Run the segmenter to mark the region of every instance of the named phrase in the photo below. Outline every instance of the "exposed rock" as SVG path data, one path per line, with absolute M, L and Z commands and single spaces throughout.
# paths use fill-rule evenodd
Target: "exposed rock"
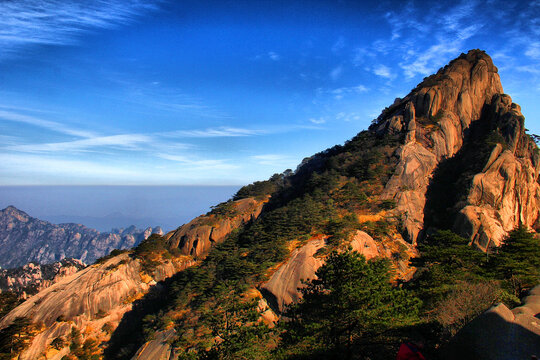
M 326 238 L 317 238 L 294 250 L 287 261 L 281 265 L 265 284 L 261 287 L 261 291 L 273 309 L 283 312 L 287 305 L 297 301 L 301 298 L 301 294 L 300 289 L 304 286 L 302 281 L 308 281 L 316 278 L 315 272 L 324 264 L 324 257 L 315 257 L 316 252 L 326 246 Z M 386 253 L 379 249 L 374 239 L 366 233 L 362 231 L 357 231 L 351 240 L 350 245 L 354 251 L 358 251 L 368 260 Z
M 303 286 L 302 280 L 307 280 L 314 279 L 316 270 L 324 263 L 323 259 L 314 257 L 317 251 L 326 245 L 324 238 L 320 238 L 311 241 L 299 248 L 294 250 L 286 263 L 279 267 L 266 284 L 262 286 L 261 290 L 272 307 L 282 312 L 291 302 L 296 302 L 300 297 L 300 293 L 298 289 Z
M 357 231 L 351 240 L 350 245 L 353 251 L 356 251 L 363 255 L 368 260 L 380 256 L 384 254 L 379 248 L 375 240 L 370 236 L 366 233 L 362 231 Z
M 484 360 L 531 359 L 532 355 L 540 356 L 540 285 L 531 290 L 530 294 L 524 301 L 524 305 L 510 310 L 503 304 L 499 304 L 477 317 L 462 329 L 441 352 L 443 359 Z
M 65 278 L 28 299 L 13 310 L 0 321 L 0 328 L 7 326 L 17 317 L 24 317 L 30 319 L 32 323 L 43 323 L 44 329 L 33 340 L 29 348 L 22 353 L 21 359 L 37 359 L 51 342 L 58 336 L 68 336 L 72 326 L 76 326 L 86 336 L 92 336 L 98 339 L 107 340 L 107 334 L 100 330 L 107 322 L 116 327 L 124 314 L 131 309 L 131 303 L 149 290 L 151 284 L 171 276 L 179 270 L 192 264 L 194 262 L 186 262 L 176 263 L 169 261 L 162 263 L 154 273 L 152 277 L 142 271 L 140 261 L 136 259 L 131 259 L 128 253 L 124 253 L 100 264 L 96 264 Z
M 150 228 L 144 231 L 132 227 L 109 233 L 102 233 L 79 224 L 72 223 L 56 225 L 34 218 L 12 206 L 0 211 L 0 266 L 6 268 L 20 267 L 30 262 L 45 264 L 52 263 L 67 258 L 78 259 L 86 263 L 92 263 L 98 258 L 108 254 L 114 249 L 124 249 L 134 247 L 153 232 L 162 232 L 161 228 L 154 229 Z
M 427 78 L 407 96 L 384 111 L 370 130 L 388 136 L 400 131 L 405 141 L 395 154 L 400 160 L 393 175 L 386 185 L 380 199 L 394 199 L 397 205 L 392 214 L 401 218 L 409 241 L 414 244 L 424 228 L 424 210 L 426 203 L 426 193 L 434 171 L 440 162 L 453 156 L 461 149 L 467 139 L 467 131 L 473 123 L 482 120 L 502 133 L 508 148 L 503 152 L 501 147 L 496 147 L 483 172 L 475 177 L 467 201 L 456 222 L 455 231 L 469 237 L 484 250 L 492 243 L 496 245 L 500 244 L 501 239 L 520 222 L 530 227 L 537 221 L 540 202 L 540 191 L 536 180 L 538 176 L 538 149 L 524 132 L 523 121 L 519 106 L 513 103 L 508 95 L 504 95 L 497 69 L 488 55 L 478 50 L 471 50 L 468 54 L 462 55 L 434 75 Z M 399 127 L 397 119 L 403 119 L 403 125 Z
M 13 310 L 0 321 L 0 328 L 7 326 L 17 317 L 24 317 L 30 319 L 32 323 L 42 323 L 45 327 L 34 338 L 29 348 L 22 353 L 21 360 L 39 359 L 56 337 L 68 335 L 73 325 L 82 331 L 84 337 L 93 337 L 102 342 L 108 342 L 110 335 L 101 329 L 106 323 L 112 331 L 117 327 L 124 314 L 131 310 L 132 302 L 146 294 L 153 285 L 196 263 L 191 256 L 180 256 L 171 260 L 161 259 L 150 275 L 145 272 L 139 259 L 133 259 L 129 253 L 124 253 L 100 263 L 92 265 L 74 274 L 65 277 L 58 282 L 34 295 Z M 182 254 L 188 254 L 194 248 L 193 254 L 200 258 L 206 254 L 212 244 L 221 241 L 231 232 L 243 224 L 255 218 L 260 214 L 265 200 L 256 200 L 249 198 L 233 202 L 234 212 L 232 219 L 220 218 L 212 214 L 200 217 L 172 232 L 166 235 L 170 244 L 180 245 L 175 235 L 187 236 L 179 249 Z M 192 234 L 201 234 L 197 226 L 210 229 L 207 238 L 191 238 Z M 134 227 L 119 232 L 134 233 Z M 158 348 L 156 343 L 146 351 Z M 157 353 L 152 350 L 152 356 L 162 356 Z
M 230 216 L 221 216 L 214 214 L 210 214 L 196 218 L 187 224 L 183 225 L 175 231 L 167 234 L 166 237 L 171 248 L 179 248 L 182 254 L 197 257 L 205 256 L 214 244 L 223 241 L 230 232 L 244 224 L 257 218 L 260 214 L 265 201 L 259 201 L 252 198 L 246 198 L 231 202 L 233 214 Z
M 442 159 L 453 156 L 461 147 L 466 130 L 471 123 L 479 119 L 484 104 L 490 101 L 494 94 L 503 93 L 496 67 L 485 53 L 478 51 L 471 51 L 466 55 L 462 55 L 436 74 L 428 78 L 400 102 L 379 117 L 379 123 L 392 122 L 392 118 L 402 114 L 407 126 L 404 131 L 405 143 L 396 155 L 400 158 L 399 165 L 380 198 L 385 199 L 395 199 L 397 204 L 396 212 L 404 216 L 404 224 L 410 241 L 414 244 L 423 226 L 423 211 L 425 204 L 425 195 L 432 174 L 437 165 Z M 436 125 L 429 124 L 436 117 L 440 117 Z M 421 127 L 417 126 L 419 121 L 426 124 Z
M 175 329 L 170 329 L 165 331 L 161 331 L 156 334 L 155 338 L 151 340 L 146 343 L 138 350 L 136 354 L 132 359 L 135 360 L 170 360 L 177 359 L 168 341 L 168 340 L 173 338 L 175 334 Z
M 64 259 L 56 263 L 43 265 L 32 263 L 26 264 L 25 266 L 8 270 L 4 269 L 0 270 L 0 292 L 11 291 L 21 294 L 24 297 L 29 294 L 34 294 L 59 281 L 65 277 L 69 276 L 86 267 L 86 264 L 76 259 Z
M 540 187 L 537 181 L 539 168 L 538 149 L 532 140 L 524 133 L 523 118 L 518 106 L 512 103 L 511 98 L 507 95 L 494 96 L 494 102 L 488 107 L 489 112 L 485 115 L 490 118 L 496 128 L 502 131 L 506 144 L 496 144 L 482 172 L 474 176 L 471 188 L 465 205 L 456 221 L 455 230 L 472 239 L 476 245 L 486 251 L 491 245 L 499 246 L 507 233 L 520 224 L 532 227 L 538 219 L 540 206 Z

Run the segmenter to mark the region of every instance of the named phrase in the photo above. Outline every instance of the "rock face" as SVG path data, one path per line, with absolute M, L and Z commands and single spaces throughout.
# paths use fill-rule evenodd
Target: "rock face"
M 261 287 L 261 291 L 269 302 L 272 308 L 279 312 L 283 312 L 287 305 L 297 301 L 301 298 L 301 293 L 299 289 L 303 287 L 303 281 L 312 280 L 316 278 L 315 272 L 324 264 L 324 257 L 316 257 L 316 252 L 326 246 L 326 238 L 317 238 L 294 250 L 287 261 L 281 265 L 265 284 Z M 386 254 L 377 244 L 373 238 L 363 231 L 357 231 L 353 237 L 350 244 L 353 250 L 363 254 L 367 260 L 372 258 Z
M 102 233 L 79 224 L 72 223 L 56 225 L 34 218 L 12 206 L 0 211 L 0 266 L 4 268 L 20 267 L 30 262 L 45 264 L 59 261 L 65 258 L 75 258 L 87 263 L 92 263 L 98 258 L 108 254 L 114 249 L 124 249 L 133 247 L 152 233 L 163 233 L 160 227 L 139 230 L 134 227 L 114 231 L 110 233 Z
M 174 355 L 168 340 L 173 338 L 175 334 L 174 328 L 166 331 L 161 331 L 156 334 L 155 338 L 148 342 L 143 345 L 132 359 L 135 360 L 168 360 L 177 359 L 178 357 Z
M 20 359 L 37 359 L 56 337 L 66 337 L 74 325 L 87 337 L 92 336 L 97 339 L 106 340 L 109 336 L 103 328 L 105 324 L 109 324 L 112 328 L 116 327 L 124 314 L 131 309 L 131 303 L 146 293 L 152 285 L 159 281 L 171 276 L 179 270 L 194 263 L 189 261 L 180 263 L 169 261 L 163 263 L 153 272 L 153 276 L 144 273 L 139 260 L 130 258 L 129 254 L 124 253 L 100 264 L 96 264 L 67 277 L 31 297 L 12 311 L 0 321 L 1 329 L 9 324 L 17 317 L 24 317 L 30 319 L 32 323 L 42 323 L 44 327 L 40 333 L 34 338 L 29 348 L 22 353 Z
M 214 214 L 199 217 L 182 226 L 175 231 L 167 234 L 166 237 L 171 248 L 179 248 L 183 254 L 198 257 L 204 256 L 214 244 L 223 241 L 230 232 L 244 224 L 257 218 L 261 212 L 265 201 L 259 201 L 252 198 L 247 198 L 231 202 L 228 216 L 222 216 Z
M 43 327 L 26 350 L 22 353 L 20 359 L 25 360 L 43 359 L 43 354 L 50 349 L 51 342 L 58 337 L 66 337 L 74 326 L 80 330 L 84 339 L 93 338 L 103 343 L 110 339 L 110 334 L 118 325 L 124 314 L 132 309 L 132 303 L 146 294 L 153 285 L 196 263 L 193 257 L 202 258 L 213 243 L 221 241 L 231 232 L 246 222 L 256 218 L 260 213 L 265 202 L 249 198 L 232 202 L 231 218 L 221 217 L 211 214 L 199 217 L 165 236 L 171 248 L 178 247 L 182 255 L 169 259 L 161 259 L 149 275 L 139 259 L 133 258 L 129 252 L 115 256 L 102 263 L 97 263 L 71 275 L 64 277 L 58 282 L 29 298 L 0 320 L 0 328 L 7 326 L 17 317 L 24 317 L 30 319 L 32 323 L 41 323 Z M 149 350 L 153 356 L 165 356 L 158 342 L 147 348 L 141 358 L 147 358 Z M 67 347 L 56 353 L 58 359 L 69 352 Z M 207 238 L 202 238 L 200 234 L 208 234 Z M 196 227 L 204 227 L 202 231 Z M 148 231 L 147 236 L 152 232 Z
M 497 305 L 476 318 L 463 328 L 451 341 L 441 353 L 444 359 L 483 360 L 530 359 L 532 355 L 540 356 L 540 285 L 531 290 L 530 294 L 524 301 L 524 305 L 510 310 L 503 304 Z
M 409 241 L 414 244 L 424 228 L 424 210 L 426 203 L 426 193 L 434 172 L 441 162 L 454 156 L 469 139 L 468 132 L 472 125 L 480 121 L 488 124 L 489 129 L 501 133 L 506 144 L 494 146 L 492 156 L 481 173 L 474 178 L 467 201 L 456 221 L 455 230 L 461 234 L 469 237 L 482 248 L 486 248 L 492 240 L 497 245 L 507 232 L 515 227 L 520 221 L 527 226 L 533 226 L 538 218 L 539 190 L 537 181 L 538 173 L 538 160 L 537 147 L 524 132 L 523 119 L 518 105 L 513 104 L 509 95 L 504 95 L 497 69 L 488 55 L 478 50 L 471 50 L 467 55 L 463 54 L 437 73 L 426 79 L 408 95 L 384 111 L 370 129 L 382 136 L 401 135 L 405 143 L 398 148 L 395 155 L 400 159 L 393 175 L 386 185 L 381 200 L 393 199 L 397 205 L 394 213 L 402 218 Z
M 507 233 L 520 224 L 530 227 L 537 223 L 540 203 L 540 188 L 538 183 L 539 159 L 538 149 L 530 137 L 524 133 L 524 118 L 521 114 L 519 106 L 513 103 L 510 96 L 502 94 L 494 96 L 491 103 L 487 108 L 485 116 L 495 127 L 501 130 L 505 143 L 496 145 L 482 171 L 474 176 L 472 185 L 464 207 L 460 212 L 455 228 L 464 235 L 472 239 L 481 249 L 486 250 L 491 246 L 499 246 Z
M 58 282 L 62 279 L 73 274 L 86 267 L 86 264 L 76 259 L 62 259 L 64 260 L 50 264 L 43 265 L 32 263 L 27 264 L 22 267 L 7 270 L 5 269 L 0 270 L 0 292 L 11 291 L 19 293 L 24 297 L 30 294 L 34 294 Z

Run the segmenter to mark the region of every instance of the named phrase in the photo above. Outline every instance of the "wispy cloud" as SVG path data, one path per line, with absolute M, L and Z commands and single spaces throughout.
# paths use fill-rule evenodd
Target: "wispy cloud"
M 378 76 L 388 79 L 393 79 L 395 76 L 389 67 L 382 64 L 377 64 L 373 69 L 373 73 Z
M 476 0 L 463 0 L 455 4 L 435 4 L 429 7 L 420 6 L 418 2 L 412 1 L 404 2 L 395 9 L 387 12 L 384 17 L 390 27 L 391 35 L 387 38 L 376 39 L 368 46 L 364 46 L 356 49 L 352 59 L 353 64 L 361 66 L 379 76 L 388 79 L 394 79 L 397 75 L 395 68 L 380 64 L 375 66 L 370 65 L 380 57 L 398 56 L 397 62 L 406 78 L 412 78 L 418 75 L 426 76 L 432 73 L 461 51 L 467 40 L 482 32 L 488 23 L 485 13 L 489 11 Z
M 346 121 L 347 122 L 354 121 L 358 121 L 362 119 L 362 117 L 359 113 L 355 112 L 345 113 L 347 112 L 341 112 L 337 114 L 336 114 L 335 118 L 338 120 Z
M 331 70 L 329 74 L 330 78 L 334 81 L 335 81 L 340 78 L 343 72 L 343 67 L 344 66 L 340 65 Z
M 217 128 L 198 129 L 192 130 L 181 130 L 163 133 L 160 134 L 163 136 L 172 137 L 201 138 L 224 137 L 241 137 L 248 136 L 261 135 L 267 132 L 263 130 L 241 128 L 229 127 L 219 127 Z
M 345 48 L 345 38 L 342 36 L 340 36 L 337 40 L 332 46 L 331 51 L 335 54 L 339 53 L 341 50 Z
M 326 119 L 324 117 L 321 117 L 317 118 L 310 118 L 309 121 L 314 124 L 318 125 L 326 123 Z
M 87 138 L 94 137 L 95 133 L 90 131 L 75 129 L 63 124 L 56 122 L 43 119 L 36 117 L 23 114 L 17 112 L 4 110 L 0 110 L 0 121 L 7 121 L 14 122 L 23 123 L 35 126 L 54 131 L 60 133 L 73 136 Z
M 273 51 L 269 51 L 271 52 L 268 52 L 268 56 L 271 60 L 275 61 L 279 61 L 281 58 L 281 56 L 277 53 Z
M 92 0 L 86 1 L 54 0 L 23 0 L 19 1 L 0 1 L 0 11 L 2 18 L 0 25 L 0 56 L 15 52 L 25 45 L 33 44 L 66 45 L 75 43 L 79 34 L 96 29 L 108 29 L 132 22 L 140 15 L 158 9 L 158 1 L 144 0 Z
M 525 55 L 531 58 L 536 60 L 540 60 L 540 42 L 534 42 L 530 44 L 525 52 Z
M 251 60 L 266 60 L 266 61 L 270 60 L 276 62 L 281 60 L 282 58 L 281 54 L 277 53 L 279 52 L 273 51 L 272 50 L 265 53 L 259 54 L 251 58 Z
M 255 161 L 257 164 L 267 166 L 280 167 L 284 167 L 291 166 L 291 163 L 295 161 L 294 159 L 289 156 L 278 154 L 262 154 L 258 155 L 254 155 L 250 158 Z
M 230 170 L 239 168 L 239 166 L 235 164 L 230 163 L 230 160 L 222 159 L 198 159 L 191 157 L 181 155 L 169 154 L 165 153 L 161 153 L 157 156 L 163 159 L 183 164 L 185 166 L 199 170 L 209 169 L 214 170 Z
M 106 181 L 112 179 L 122 178 L 128 181 L 132 177 L 140 175 L 140 170 L 122 167 L 112 164 L 101 163 L 84 160 L 76 160 L 49 156 L 22 154 L 4 154 L 0 153 L 0 170 L 8 178 L 16 178 L 21 175 L 18 184 L 39 183 L 44 179 L 51 176 L 56 179 L 64 177 L 67 179 L 74 177 L 84 178 L 88 181 L 96 181 L 94 180 Z M 5 179 L 0 179 L 0 184 L 4 184 Z M 39 174 L 37 177 L 30 175 Z
M 138 145 L 152 143 L 158 140 L 154 137 L 142 134 L 124 134 L 122 135 L 117 135 L 96 137 L 79 140 L 64 142 L 37 144 L 14 145 L 4 148 L 7 150 L 23 152 L 59 152 L 68 151 L 73 152 L 88 151 L 91 149 L 101 149 L 110 148 L 117 149 L 134 150 L 138 149 Z
M 340 100 L 347 95 L 351 95 L 365 93 L 370 89 L 360 83 L 360 85 L 348 87 L 344 87 L 329 89 L 319 88 L 315 90 L 318 96 L 322 95 L 329 94 L 335 98 L 333 99 Z

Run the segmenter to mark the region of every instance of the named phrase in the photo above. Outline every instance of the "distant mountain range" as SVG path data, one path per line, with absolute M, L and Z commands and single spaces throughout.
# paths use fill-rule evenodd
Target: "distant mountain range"
M 132 226 L 125 229 L 114 229 L 110 232 L 101 232 L 80 224 L 68 223 L 56 225 L 30 216 L 24 212 L 12 206 L 8 207 L 0 211 L 0 267 L 5 268 L 12 268 L 22 266 L 30 262 L 45 264 L 56 262 L 66 258 L 72 258 L 80 260 L 85 263 L 90 264 L 100 257 L 108 254 L 114 249 L 125 249 L 135 246 L 153 233 L 163 234 L 161 227 L 148 227 L 144 231 Z

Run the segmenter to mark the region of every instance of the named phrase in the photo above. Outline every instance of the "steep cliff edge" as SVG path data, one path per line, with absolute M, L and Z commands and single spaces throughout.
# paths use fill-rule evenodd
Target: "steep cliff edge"
M 231 201 L 223 203 L 215 207 L 213 211 L 206 216 L 199 217 L 182 226 L 175 231 L 168 233 L 165 237 L 168 242 L 170 248 L 179 248 L 183 255 L 189 255 L 195 257 L 204 256 L 214 244 L 218 243 L 224 240 L 231 231 L 257 218 L 260 214 L 264 204 L 267 199 L 263 201 L 252 198 L 246 198 L 235 201 Z
M 503 94 L 495 96 L 486 108 L 484 113 L 485 121 L 491 125 L 490 133 L 501 136 L 500 142 L 495 145 L 481 172 L 474 176 L 471 187 L 463 207 L 460 211 L 455 223 L 454 228 L 457 232 L 469 238 L 479 247 L 485 251 L 492 246 L 499 246 L 505 235 L 519 225 L 537 228 L 538 217 L 540 205 L 540 187 L 538 183 L 539 159 L 539 153 L 536 144 L 524 131 L 524 118 L 521 113 L 519 105 L 515 104 L 508 95 Z
M 427 78 L 408 95 L 384 111 L 369 130 L 383 135 L 399 133 L 404 139 L 404 143 L 397 149 L 396 154 L 399 158 L 399 162 L 393 175 L 386 185 L 381 198 L 395 200 L 397 204 L 395 212 L 402 215 L 406 232 L 410 241 L 414 244 L 424 226 L 424 209 L 426 202 L 426 194 L 433 172 L 441 161 L 455 155 L 461 148 L 467 136 L 467 131 L 472 124 L 481 118 L 485 105 L 491 103 L 494 96 L 503 92 L 498 73 L 489 56 L 480 51 L 470 51 L 467 55 L 462 55 L 443 68 L 438 73 Z
M 502 88 L 497 70 L 489 56 L 482 51 L 472 50 L 467 55 L 463 54 L 437 73 L 427 78 L 403 99 L 399 99 L 382 113 L 368 130 L 381 138 L 399 138 L 399 145 L 394 148 L 393 156 L 397 158 L 392 174 L 379 195 L 381 200 L 395 202 L 395 207 L 384 213 L 358 216 L 361 222 L 363 217 L 390 220 L 398 219 L 405 239 L 413 246 L 424 233 L 447 227 L 467 238 L 485 252 L 490 245 L 498 246 L 505 235 L 519 224 L 535 227 L 539 216 L 540 187 L 537 181 L 539 157 L 538 148 L 532 139 L 526 134 L 519 106 L 513 103 L 508 95 L 502 94 Z M 304 251 L 313 252 L 326 245 L 313 242 L 296 250 L 263 287 L 275 309 L 282 310 L 284 305 L 299 297 L 300 279 L 312 278 L 323 260 L 308 256 L 300 262 L 296 257 Z M 375 242 L 380 256 L 392 257 L 391 241 L 381 242 L 380 238 Z M 398 274 L 406 280 L 412 271 L 406 265 L 395 263 Z M 392 237 L 396 246 L 405 249 L 410 255 L 414 255 L 414 247 L 405 247 L 400 237 L 395 233 Z M 317 249 L 308 251 L 315 244 Z M 445 218 L 438 222 L 433 218 Z
M 271 315 L 267 303 L 278 313 L 288 304 L 299 299 L 302 280 L 312 278 L 330 251 L 349 246 L 368 257 L 388 257 L 401 280 L 410 279 L 413 271 L 408 265 L 409 257 L 417 255 L 416 244 L 437 229 L 453 229 L 484 250 L 499 243 L 501 238 L 518 223 L 532 228 L 537 225 L 540 194 L 538 182 L 538 149 L 525 131 L 519 107 L 503 91 L 496 68 L 485 52 L 474 50 L 461 56 L 421 83 L 408 95 L 385 110 L 367 131 L 363 131 L 342 146 L 336 146 L 305 160 L 296 171 L 274 176 L 268 181 L 253 185 L 254 198 L 245 198 L 220 204 L 210 213 L 195 219 L 160 239 L 172 258 L 180 262 L 170 271 L 163 268 L 161 280 L 184 265 L 198 264 L 177 274 L 166 287 L 165 305 L 139 313 L 152 319 L 152 329 L 144 328 L 142 317 L 135 322 L 128 321 L 129 306 L 115 297 L 109 311 L 118 315 L 112 328 L 123 318 L 107 349 L 111 358 L 155 358 L 191 352 L 203 352 L 220 341 L 213 335 L 212 320 L 222 315 L 225 298 L 230 302 L 257 299 L 261 311 Z M 144 267 L 168 264 L 166 258 L 157 256 L 144 260 L 128 258 L 126 263 L 110 263 L 112 274 L 120 275 L 122 266 L 132 269 L 121 281 L 129 284 L 128 288 L 141 289 L 157 279 L 156 275 L 148 275 Z M 4 318 L 4 325 L 20 315 L 44 322 L 47 329 L 38 334 L 25 354 L 36 354 L 48 348 L 58 327 L 32 312 L 28 301 Z M 87 326 L 87 315 L 99 310 L 81 305 L 77 314 L 63 308 L 59 312 L 68 314 L 75 325 Z M 95 323 L 83 336 L 109 339 L 98 328 L 102 323 Z M 62 289 L 66 297 L 78 287 L 84 289 L 93 276 Z M 148 341 L 146 331 L 158 333 L 156 339 Z M 146 295 L 145 299 L 150 306 L 154 298 Z M 148 294 L 144 288 L 138 294 Z
M 451 229 L 465 236 L 484 251 L 492 244 L 496 245 L 518 223 L 534 228 L 538 218 L 538 149 L 525 131 L 519 107 L 503 91 L 497 69 L 484 51 L 472 50 L 449 63 L 436 74 L 427 78 L 402 99 L 398 99 L 377 118 L 369 128 L 341 146 L 336 146 L 304 160 L 293 174 L 288 174 L 283 185 L 272 197 L 268 212 L 236 240 L 239 247 L 253 241 L 266 242 L 265 233 L 273 233 L 275 248 L 285 246 L 286 255 L 270 260 L 263 280 L 251 285 L 261 291 L 266 300 L 277 313 L 301 297 L 298 289 L 303 280 L 313 278 L 317 269 L 324 263 L 325 251 L 348 243 L 367 257 L 383 256 L 390 258 L 400 278 L 409 279 L 414 271 L 407 265 L 409 257 L 417 255 L 416 244 L 436 229 Z M 152 341 L 141 347 L 138 356 L 151 353 L 170 354 L 170 342 L 181 339 L 192 352 L 199 340 L 185 340 L 183 332 L 174 334 L 164 328 L 157 337 L 167 336 L 168 344 Z M 178 316 L 177 324 L 188 333 L 203 333 L 195 305 L 188 305 L 171 311 L 166 316 Z M 296 212 L 300 216 L 313 219 L 306 227 L 299 225 Z M 253 250 L 243 249 L 239 256 L 248 256 Z M 228 276 L 220 275 L 215 281 L 225 282 Z M 283 229 L 279 235 L 272 232 L 271 227 Z M 208 264 L 209 270 L 219 266 L 219 262 Z M 317 209 L 327 209 L 324 215 Z M 176 350 L 185 351 L 181 345 Z
M 21 355 L 21 359 L 60 358 L 68 353 L 69 339 L 72 327 L 80 330 L 84 339 L 95 339 L 99 344 L 107 341 L 125 314 L 132 309 L 133 302 L 147 294 L 155 285 L 182 270 L 197 263 L 194 257 L 202 258 L 213 243 L 220 241 L 231 232 L 246 222 L 256 218 L 260 213 L 265 200 L 256 200 L 249 198 L 227 204 L 230 218 L 220 214 L 211 213 L 197 218 L 160 239 L 172 249 L 177 249 L 172 256 L 167 251 L 161 255 L 156 251 L 151 251 L 148 255 L 137 250 L 106 258 L 102 261 L 63 279 L 28 299 L 13 310 L 0 321 L 0 328 L 4 328 L 19 317 L 25 318 L 40 326 L 30 345 Z M 194 236 L 191 242 L 184 242 L 179 249 L 175 234 Z M 66 346 L 60 349 L 55 349 L 50 345 L 57 337 L 67 341 Z M 200 250 L 196 253 L 191 251 L 194 246 Z M 193 241 L 198 242 L 199 246 L 193 245 Z M 209 234 L 206 238 L 200 234 Z M 151 242 L 155 237 L 146 241 Z M 197 229 L 202 226 L 202 231 Z

